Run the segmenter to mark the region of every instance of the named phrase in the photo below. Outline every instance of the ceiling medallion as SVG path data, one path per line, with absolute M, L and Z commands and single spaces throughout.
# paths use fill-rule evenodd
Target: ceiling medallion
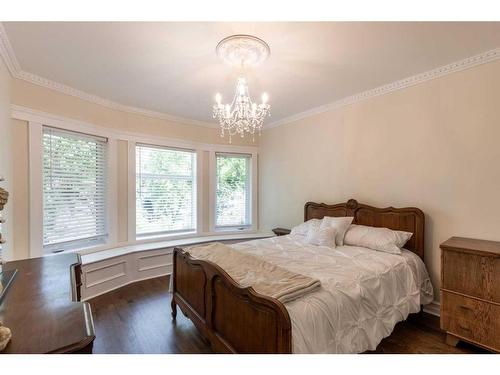
M 223 60 L 227 64 L 233 66 L 239 66 L 243 65 L 249 67 L 258 66 L 270 56 L 270 48 L 264 41 L 254 36 L 248 35 L 232 35 L 221 40 L 216 47 L 217 56 Z
M 240 77 L 237 81 L 235 94 L 231 104 L 223 104 L 221 94 L 217 93 L 215 98 L 216 103 L 213 107 L 213 117 L 219 121 L 221 128 L 221 137 L 224 137 L 226 132 L 229 134 L 229 140 L 230 144 L 233 136 L 238 134 L 243 138 L 246 132 L 254 136 L 256 132 L 260 135 L 265 117 L 270 116 L 270 106 L 267 102 L 269 96 L 265 93 L 262 94 L 262 100 L 260 104 L 253 102 L 250 97 L 247 81 L 244 77 Z M 234 35 L 226 38 L 219 42 L 216 48 L 216 52 L 218 57 L 227 64 L 234 67 L 255 67 L 259 65 L 269 57 L 270 53 L 270 48 L 264 41 L 254 36 L 246 35 Z

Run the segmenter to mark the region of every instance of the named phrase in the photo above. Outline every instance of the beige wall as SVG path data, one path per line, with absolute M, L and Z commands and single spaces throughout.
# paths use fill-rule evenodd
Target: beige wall
M 25 121 L 12 120 L 13 143 L 15 147 L 13 162 L 13 170 L 15 171 L 13 181 L 14 201 L 13 199 L 14 242 L 14 246 L 11 259 L 23 259 L 29 257 L 29 168 L 28 170 L 29 163 L 28 125 Z
M 500 113 L 500 60 L 338 109 L 265 131 L 260 142 L 260 223 L 263 230 L 277 226 L 290 227 L 299 223 L 303 218 L 303 204 L 307 201 L 331 203 L 345 202 L 349 197 L 376 206 L 417 206 L 426 213 L 426 263 L 436 290 L 439 286 L 440 260 L 439 244 L 452 235 L 500 240 Z
M 218 129 L 191 125 L 174 123 L 167 121 L 129 113 L 116 110 L 92 103 L 17 79 L 10 79 L 11 102 L 14 104 L 103 127 L 121 131 L 138 133 L 148 136 L 159 136 L 204 143 L 219 144 L 228 144 L 227 138 L 220 138 Z M 13 139 L 9 142 L 15 150 L 12 163 L 16 172 L 13 177 L 14 188 L 16 195 L 13 203 L 14 217 L 14 239 L 15 247 L 11 254 L 11 259 L 21 259 L 29 257 L 29 221 L 28 126 L 27 122 L 13 119 L 7 127 L 13 134 Z M 127 218 L 128 208 L 127 196 L 128 148 L 127 142 L 118 140 L 116 149 L 117 157 L 117 238 L 119 242 L 127 242 L 128 224 Z M 208 156 L 203 157 L 204 164 L 203 177 L 204 185 L 203 190 L 204 198 L 208 197 Z M 257 145 L 258 138 L 254 144 L 249 137 L 242 139 L 236 136 L 233 141 L 233 145 Z M 204 200 L 203 211 L 208 219 L 208 200 Z M 6 113 L 10 118 L 10 103 L 6 107 Z M 206 230 L 208 226 L 202 229 Z
M 12 174 L 12 133 L 10 123 L 10 75 L 2 59 L 0 57 L 0 175 L 6 180 L 0 183 L 0 187 L 10 192 L 9 201 L 0 215 L 7 221 L 2 225 L 1 235 L 7 242 L 2 246 L 2 257 L 7 260 L 12 258 L 13 238 L 12 229 L 13 231 L 12 206 L 13 199 L 12 184 L 13 177 Z

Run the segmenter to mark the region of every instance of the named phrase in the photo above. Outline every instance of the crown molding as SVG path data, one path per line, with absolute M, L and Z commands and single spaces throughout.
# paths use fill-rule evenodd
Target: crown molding
M 450 74 L 474 67 L 483 64 L 494 61 L 500 58 L 500 47 L 468 58 L 431 70 L 371 89 L 339 100 L 328 104 L 316 107 L 311 109 L 282 119 L 268 124 L 263 130 L 276 127 L 342 107 L 356 103 L 366 99 L 386 94 L 409 87 L 434 79 Z
M 21 71 L 21 69 L 13 50 L 2 23 L 0 21 L 0 55 L 3 59 L 11 75 L 14 77 Z
M 374 97 L 386 94 L 422 83 L 427 81 L 500 59 L 500 47 L 459 61 L 387 84 L 344 98 L 334 102 L 307 110 L 270 123 L 264 126 L 264 130 L 276 127 L 352 104 Z M 13 77 L 96 104 L 116 110 L 177 123 L 212 128 L 219 128 L 216 123 L 207 122 L 184 118 L 142 108 L 126 105 L 103 98 L 39 76 L 22 70 L 13 50 L 3 26 L 0 21 L 0 53 L 9 71 Z
M 58 128 L 110 138 L 143 143 L 155 144 L 188 149 L 198 149 L 206 151 L 211 151 L 245 153 L 257 154 L 259 150 L 259 145 L 235 145 L 211 143 L 195 141 L 184 139 L 153 135 L 132 131 L 120 130 L 75 119 L 15 104 L 11 104 L 11 118 L 21 120 L 29 123 L 37 123 Z
M 126 105 L 116 102 L 94 95 L 85 92 L 57 82 L 53 81 L 25 71 L 21 71 L 15 78 L 16 78 L 68 95 L 96 104 L 112 109 L 120 111 L 168 121 L 176 123 L 213 128 L 218 128 L 217 124 L 179 117 L 164 113 Z
M 16 57 L 5 30 L 0 21 L 0 53 L 12 77 L 23 80 L 30 83 L 56 91 L 96 104 L 112 109 L 120 111 L 168 121 L 176 123 L 213 128 L 220 127 L 215 123 L 207 122 L 180 117 L 164 113 L 127 105 L 123 104 L 94 95 L 58 82 L 56 82 L 29 72 L 23 71 Z

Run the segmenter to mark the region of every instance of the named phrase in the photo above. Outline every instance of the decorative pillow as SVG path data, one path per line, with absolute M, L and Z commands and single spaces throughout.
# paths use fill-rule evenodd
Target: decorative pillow
M 318 226 L 311 226 L 308 231 L 305 241 L 307 243 L 319 246 L 327 246 L 332 248 L 336 247 L 335 239 L 336 235 L 336 229 L 332 227 L 322 228 Z
M 319 227 L 321 223 L 321 220 L 317 219 L 311 219 L 307 221 L 298 225 L 298 226 L 293 227 L 290 234 L 293 235 L 299 235 L 306 236 L 308 233 L 310 227 Z
M 395 231 L 390 229 L 359 225 L 351 225 L 345 235 L 344 242 L 347 245 L 366 247 L 371 249 L 394 254 L 401 254 L 401 249 L 411 237 L 413 233 L 402 231 Z
M 354 218 L 352 217 L 327 217 L 329 216 L 323 218 L 321 225 L 321 229 L 322 228 L 332 227 L 336 229 L 336 237 L 335 241 L 337 246 L 342 246 L 344 243 L 344 238 L 345 234 L 352 222 Z

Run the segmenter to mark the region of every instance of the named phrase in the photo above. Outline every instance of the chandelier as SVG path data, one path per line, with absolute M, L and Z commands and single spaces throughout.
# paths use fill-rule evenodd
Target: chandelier
M 247 82 L 244 77 L 240 77 L 237 81 L 235 94 L 231 103 L 223 104 L 221 94 L 217 93 L 215 99 L 216 103 L 213 107 L 213 117 L 217 119 L 220 125 L 222 138 L 227 133 L 229 137 L 230 144 L 233 136 L 238 135 L 243 138 L 247 132 L 254 137 L 256 132 L 260 135 L 265 118 L 270 116 L 270 106 L 268 103 L 268 95 L 263 93 L 259 104 L 253 102 L 250 96 Z M 269 56 L 270 52 L 269 46 L 262 40 L 253 36 L 245 35 L 234 35 L 222 40 L 217 46 L 216 51 L 218 56 L 227 64 L 233 66 L 248 67 L 253 67 L 257 66 L 265 60 Z

